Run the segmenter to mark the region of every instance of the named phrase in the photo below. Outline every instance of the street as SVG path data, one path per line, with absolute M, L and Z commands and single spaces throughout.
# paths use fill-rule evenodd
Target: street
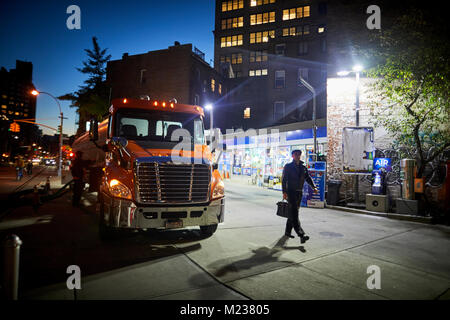
M 164 231 L 151 231 L 127 234 L 111 241 L 101 241 L 98 235 L 96 207 L 96 193 L 84 193 L 81 209 L 71 207 L 71 192 L 44 204 L 35 213 L 30 206 L 20 206 L 9 211 L 0 221 L 0 235 L 3 240 L 7 234 L 17 234 L 23 242 L 20 259 L 19 299 L 153 299 L 171 300 L 176 299 L 244 299 L 267 300 L 282 299 L 292 300 L 311 299 L 365 300 L 382 299 L 450 299 L 450 227 L 395 220 L 328 209 L 300 208 L 300 219 L 302 226 L 311 239 L 301 246 L 299 238 L 291 239 L 283 238 L 285 219 L 275 215 L 277 203 L 281 198 L 281 192 L 249 185 L 246 180 L 234 178 L 225 180 L 226 196 L 226 210 L 225 221 L 211 237 L 201 237 L 198 228 Z M 71 265 L 78 265 L 81 271 L 81 289 L 75 293 L 66 287 L 67 269 Z M 26 181 L 14 182 L 10 172 L 2 171 L 1 186 L 3 197 Z M 52 189 L 57 187 L 54 167 L 49 167 L 27 184 L 26 189 L 52 175 Z M 379 268 L 379 288 L 368 289 L 368 283 L 374 266 Z

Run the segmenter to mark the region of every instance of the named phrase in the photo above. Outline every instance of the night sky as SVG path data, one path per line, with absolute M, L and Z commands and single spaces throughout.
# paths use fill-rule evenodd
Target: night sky
M 73 1 L 30 1 L 2 0 L 0 4 L 0 66 L 9 70 L 15 67 L 15 60 L 29 61 L 33 63 L 33 82 L 37 89 L 57 96 L 76 91 L 87 77 L 76 70 L 87 57 L 83 49 L 92 48 L 92 37 L 97 36 L 100 48 L 107 48 L 112 60 L 121 59 L 123 53 L 138 54 L 153 50 L 164 49 L 178 41 L 183 44 L 191 43 L 205 53 L 207 63 L 213 58 L 213 37 L 215 0 L 193 0 L 139 1 L 135 0 L 119 1 Z M 58 108 L 55 101 L 46 95 L 40 95 L 37 100 L 37 121 L 53 127 L 58 127 Z M 69 30 L 66 26 L 66 21 L 69 16 L 66 12 L 67 7 L 74 4 L 81 8 L 81 30 Z M 64 122 L 64 133 L 70 135 L 75 134 L 75 108 L 69 108 L 70 102 L 62 100 L 61 105 L 64 116 L 69 118 Z M 46 135 L 55 132 L 41 127 Z

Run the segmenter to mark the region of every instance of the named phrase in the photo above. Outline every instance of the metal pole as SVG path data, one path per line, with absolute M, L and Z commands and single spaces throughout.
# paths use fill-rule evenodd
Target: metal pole
M 356 75 L 356 92 L 355 111 L 356 111 L 355 115 L 356 119 L 355 118 L 356 126 L 359 127 L 359 83 L 360 75 L 359 71 L 355 73 Z M 357 173 L 355 176 L 355 190 L 354 195 L 356 204 L 357 203 L 359 203 L 359 177 Z
M 303 85 L 313 94 L 313 113 L 312 117 L 313 123 L 313 138 L 314 152 L 316 155 L 316 160 L 317 158 L 317 134 L 316 115 L 316 93 L 314 88 L 300 76 L 300 80 Z
M 211 107 L 210 112 L 210 140 L 212 144 L 213 138 L 213 107 Z
M 59 158 L 58 173 L 58 177 L 61 177 L 62 173 L 62 154 L 63 136 L 63 115 L 62 111 L 60 115 L 61 119 L 61 125 L 60 123 L 61 129 L 60 133 L 59 146 Z
M 3 271 L 4 269 L 3 280 L 3 285 L 5 298 L 8 300 L 17 300 L 18 294 L 19 265 L 20 249 L 22 242 L 19 237 L 13 234 L 6 237 L 3 245 L 4 253 L 3 258 L 4 256 Z

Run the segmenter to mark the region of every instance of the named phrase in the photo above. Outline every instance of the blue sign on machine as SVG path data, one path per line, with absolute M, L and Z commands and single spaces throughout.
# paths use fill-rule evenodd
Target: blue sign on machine
M 382 168 L 386 169 L 386 171 L 392 171 L 391 163 L 391 159 L 389 158 L 374 158 L 373 167 L 374 170 L 379 170 Z
M 326 162 L 320 161 L 315 162 L 309 162 L 307 165 L 308 171 L 311 177 L 318 189 L 318 193 L 313 193 L 313 189 L 305 182 L 303 189 L 303 195 L 301 203 L 301 207 L 313 207 L 324 208 L 325 186 Z

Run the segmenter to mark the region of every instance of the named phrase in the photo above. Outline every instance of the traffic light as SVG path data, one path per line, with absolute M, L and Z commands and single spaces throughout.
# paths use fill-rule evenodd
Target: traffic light
M 61 125 L 58 125 L 58 132 L 61 132 Z
M 20 128 L 19 124 L 18 124 L 15 122 L 14 122 L 10 124 L 10 131 L 15 132 L 20 132 Z

